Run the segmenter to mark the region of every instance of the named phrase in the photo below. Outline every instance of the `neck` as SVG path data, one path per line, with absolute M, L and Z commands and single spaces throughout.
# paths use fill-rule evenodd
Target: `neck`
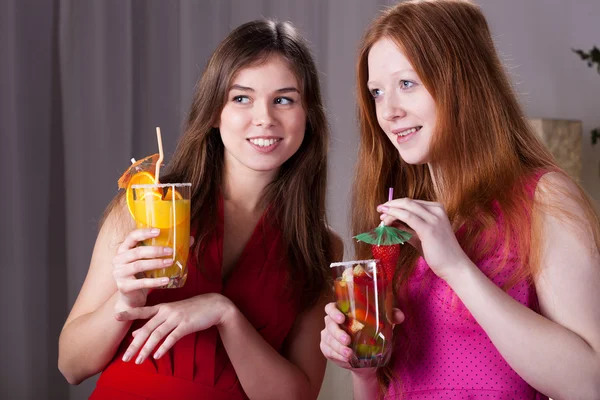
M 226 158 L 223 179 L 223 194 L 224 200 L 235 206 L 243 209 L 247 211 L 257 211 L 262 208 L 261 199 L 265 189 L 275 178 L 278 170 L 264 171 L 254 171 L 242 165 L 236 160 L 227 160 Z

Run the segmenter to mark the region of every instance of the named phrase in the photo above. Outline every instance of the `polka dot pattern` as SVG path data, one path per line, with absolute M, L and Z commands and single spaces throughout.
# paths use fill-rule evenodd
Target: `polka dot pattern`
M 548 400 L 524 381 L 507 363 L 461 301 L 454 294 L 450 287 L 430 270 L 422 257 L 408 285 L 409 314 L 397 336 L 393 369 L 399 380 L 392 382 L 385 398 L 408 400 L 443 399 L 487 399 L 506 400 L 525 399 Z M 511 248 L 507 263 L 501 273 L 492 273 L 500 258 L 506 259 L 498 245 L 476 264 L 498 286 L 503 286 L 516 264 L 516 250 Z M 512 297 L 532 309 L 537 310 L 537 298 L 534 287 L 523 281 L 512 287 L 508 292 Z

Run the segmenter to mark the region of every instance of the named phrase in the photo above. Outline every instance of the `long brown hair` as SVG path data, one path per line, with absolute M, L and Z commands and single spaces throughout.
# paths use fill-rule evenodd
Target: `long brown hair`
M 277 177 L 266 189 L 262 197 L 264 205 L 269 205 L 270 219 L 274 221 L 281 232 L 286 247 L 292 281 L 299 285 L 295 289 L 302 300 L 301 307 L 306 308 L 313 304 L 328 286 L 327 264 L 332 260 L 332 242 L 326 221 L 325 208 L 327 157 L 329 134 L 320 88 L 317 69 L 306 42 L 291 23 L 268 20 L 256 20 L 242 25 L 232 31 L 220 44 L 212 55 L 196 86 L 195 94 L 188 116 L 185 131 L 177 146 L 166 175 L 161 179 L 165 182 L 192 182 L 191 207 L 191 221 L 196 227 L 194 250 L 197 255 L 201 253 L 208 237 L 215 229 L 217 222 L 217 206 L 223 183 L 224 147 L 216 125 L 226 101 L 232 80 L 241 69 L 263 63 L 270 55 L 278 55 L 285 59 L 298 80 L 307 120 L 305 135 L 299 150 L 281 166 Z
M 524 279 L 530 281 L 539 272 L 540 228 L 533 215 L 531 193 L 524 189 L 527 179 L 540 171 L 557 171 L 566 176 L 529 126 L 494 46 L 487 22 L 479 7 L 467 0 L 417 0 L 403 2 L 385 11 L 371 23 L 363 38 L 357 64 L 358 117 L 360 125 L 360 144 L 353 189 L 352 226 L 354 234 L 369 230 L 378 219 L 377 205 L 386 201 L 387 187 L 394 187 L 396 196 L 442 202 L 455 229 L 464 224 L 467 230 L 458 239 L 472 260 L 477 261 L 496 241 L 504 244 L 504 255 L 509 251 L 508 246 L 516 244 L 521 266 L 510 275 L 504 290 Z M 432 177 L 427 165 L 409 165 L 403 161 L 378 124 L 373 100 L 368 88 L 368 55 L 373 44 L 384 37 L 393 40 L 408 59 L 436 103 L 438 119 L 430 150 L 437 186 L 443 188 L 443 198 L 436 198 Z M 584 211 L 596 243 L 600 244 L 600 225 L 593 206 L 585 192 L 575 183 L 578 193 L 570 193 L 563 187 L 552 188 L 555 194 L 566 195 L 578 202 Z M 395 276 L 394 287 L 401 296 L 419 255 L 409 246 L 404 246 Z M 498 207 L 507 227 L 501 237 L 491 237 L 482 248 L 475 249 L 483 229 L 493 228 L 498 214 Z M 574 215 L 545 203 L 543 207 L 572 222 Z M 391 377 L 389 368 L 379 371 L 380 383 L 387 386 Z M 356 252 L 359 258 L 369 257 L 369 247 L 357 243 Z M 502 262 L 492 274 L 498 274 L 503 266 Z

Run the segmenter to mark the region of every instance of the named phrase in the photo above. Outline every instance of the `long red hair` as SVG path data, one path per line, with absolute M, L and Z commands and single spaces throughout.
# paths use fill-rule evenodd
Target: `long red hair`
M 496 243 L 503 243 L 505 255 L 511 245 L 515 245 L 521 266 L 513 271 L 504 289 L 524 279 L 530 281 L 539 272 L 540 225 L 532 211 L 532 194 L 525 189 L 527 180 L 540 171 L 557 171 L 566 176 L 529 126 L 495 48 L 487 22 L 479 7 L 466 0 L 416 0 L 403 2 L 385 11 L 370 24 L 363 38 L 357 64 L 358 117 L 360 125 L 360 144 L 353 188 L 352 227 L 354 234 L 367 231 L 378 221 L 377 205 L 386 201 L 387 187 L 394 187 L 395 196 L 442 202 L 455 231 L 462 225 L 465 229 L 458 239 L 466 252 L 475 262 Z M 435 166 L 436 185 L 443 188 L 443 198 L 437 198 L 428 165 L 410 165 L 404 162 L 377 122 L 374 102 L 368 88 L 368 55 L 373 44 L 383 38 L 392 39 L 409 61 L 436 103 L 438 120 L 430 149 L 430 158 Z M 581 187 L 575 183 L 576 194 L 564 187 L 551 188 L 555 195 L 569 196 L 581 205 L 597 246 L 600 242 L 600 225 L 592 203 Z M 394 286 L 400 294 L 414 269 L 418 253 L 409 246 L 404 246 L 395 276 Z M 482 231 L 495 228 L 499 211 L 507 229 L 496 231 L 501 237 L 491 235 L 483 247 L 474 246 L 481 238 Z M 536 204 L 572 222 L 574 215 L 549 204 Z M 369 247 L 358 243 L 355 250 L 358 258 L 370 257 Z M 501 262 L 493 274 L 499 273 L 504 266 Z

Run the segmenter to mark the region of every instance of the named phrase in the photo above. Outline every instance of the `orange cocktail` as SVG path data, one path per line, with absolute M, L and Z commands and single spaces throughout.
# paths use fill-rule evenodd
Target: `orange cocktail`
M 141 245 L 160 246 L 172 247 L 174 255 L 163 258 L 173 258 L 173 263 L 170 267 L 144 272 L 146 278 L 158 278 L 167 277 L 171 280 L 162 288 L 178 288 L 183 286 L 187 278 L 187 262 L 189 251 L 190 229 L 190 192 L 191 184 L 187 183 L 165 184 L 132 184 L 128 190 L 128 196 L 127 200 L 128 206 L 138 228 L 145 228 L 149 227 L 161 229 L 159 236 L 142 242 Z
M 371 367 L 379 367 L 387 364 L 391 356 L 392 328 L 390 321 L 393 303 L 393 295 L 390 282 L 386 278 L 378 260 L 365 260 L 363 261 L 351 261 L 331 264 L 335 278 L 334 284 L 337 306 L 345 315 L 345 321 L 342 327 L 351 337 L 351 343 L 349 347 L 354 351 L 349 365 L 356 368 Z

